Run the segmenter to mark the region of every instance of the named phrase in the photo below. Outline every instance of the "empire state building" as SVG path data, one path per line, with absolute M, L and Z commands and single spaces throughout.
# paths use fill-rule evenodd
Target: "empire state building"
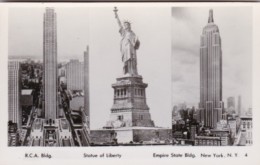
M 217 122 L 221 120 L 222 116 L 223 105 L 222 98 L 222 58 L 221 39 L 218 26 L 214 23 L 213 12 L 212 8 L 209 12 L 208 24 L 203 28 L 200 43 L 200 102 L 199 104 L 201 121 L 205 126 L 213 128 L 216 127 Z

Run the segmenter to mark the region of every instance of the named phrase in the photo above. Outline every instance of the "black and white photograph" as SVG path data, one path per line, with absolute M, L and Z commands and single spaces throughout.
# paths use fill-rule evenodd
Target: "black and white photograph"
M 91 138 L 93 145 L 109 145 L 113 144 L 124 145 L 169 145 L 171 142 L 171 125 L 170 90 L 171 86 L 170 81 L 171 78 L 170 73 L 170 56 L 171 36 L 169 10 L 163 7 L 108 7 L 104 8 L 93 8 L 90 13 L 90 68 L 90 102 Z
M 252 15 L 252 7 L 173 7 L 172 10 L 172 127 L 173 145 L 194 146 L 247 146 L 253 144 L 252 131 L 252 121 L 253 117 L 252 110 Z
M 260 104 L 259 100 L 260 44 L 260 4 L 254 3 L 175 2 L 171 3 L 166 2 L 110 3 L 101 2 L 81 3 L 51 3 L 43 2 L 41 3 L 0 3 L 0 103 L 1 107 L 0 124 L 0 164 L 65 164 L 85 165 L 90 164 L 122 164 L 126 165 L 141 164 L 198 164 L 202 165 L 217 164 L 225 165 L 230 164 L 242 165 L 249 164 L 259 164 L 258 151 Z
M 88 65 L 89 61 L 88 52 L 88 30 L 89 24 L 88 19 L 80 20 L 74 18 L 88 18 L 88 9 L 84 8 L 55 8 L 47 7 L 45 8 L 11 8 L 9 11 L 9 37 L 8 84 L 8 93 L 9 97 L 8 114 L 8 146 L 90 146 L 89 125 L 89 118 L 88 71 Z
M 170 84 L 170 21 L 169 12 L 163 8 L 149 8 L 141 7 L 137 8 L 125 7 L 119 8 L 115 7 L 97 8 L 61 8 L 48 7 L 44 8 L 10 8 L 9 13 L 9 28 L 8 93 L 9 97 L 8 122 L 8 146 L 119 146 L 164 145 L 171 145 L 171 137 Z M 169 19 L 160 19 L 164 17 Z

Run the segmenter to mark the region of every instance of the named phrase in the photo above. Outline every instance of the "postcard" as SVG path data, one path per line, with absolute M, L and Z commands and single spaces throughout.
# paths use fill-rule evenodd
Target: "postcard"
M 194 163 L 207 164 L 231 163 L 242 164 L 249 163 L 256 164 L 260 161 L 257 156 L 259 115 L 258 91 L 259 87 L 259 45 L 260 41 L 259 4 L 255 3 L 2 3 L 0 15 L 1 91 L 1 164 L 70 163 L 86 164 L 97 163 L 117 164 L 122 163 L 130 164 L 134 163 L 141 164 L 145 163 L 186 164 Z

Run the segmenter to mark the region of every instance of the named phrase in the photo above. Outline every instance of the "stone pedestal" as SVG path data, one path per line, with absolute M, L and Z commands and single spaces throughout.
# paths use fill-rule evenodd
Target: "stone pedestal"
M 114 90 L 114 101 L 111 110 L 110 120 L 107 122 L 107 126 L 105 126 L 111 128 L 130 127 L 140 126 L 143 127 L 154 127 L 154 124 L 152 120 L 149 112 L 149 108 L 146 102 L 146 94 L 145 90 L 148 85 L 142 81 L 142 76 L 136 75 L 124 75 L 124 76 L 117 78 L 117 82 L 115 84 L 111 84 Z

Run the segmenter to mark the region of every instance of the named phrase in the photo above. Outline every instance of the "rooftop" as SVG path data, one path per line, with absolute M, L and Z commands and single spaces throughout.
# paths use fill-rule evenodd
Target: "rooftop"
M 243 120 L 252 120 L 252 116 L 241 116 L 240 119 Z
M 202 139 L 215 140 L 220 140 L 220 137 L 206 136 L 196 136 L 195 139 Z
M 172 130 L 170 128 L 164 127 L 119 127 L 121 128 L 116 128 L 106 129 L 100 128 L 102 129 L 91 129 L 91 131 L 95 131 L 106 130 L 125 130 L 123 131 L 132 130 L 163 130 L 167 129 Z
M 33 91 L 33 89 L 24 89 L 21 91 L 21 95 L 31 95 Z

